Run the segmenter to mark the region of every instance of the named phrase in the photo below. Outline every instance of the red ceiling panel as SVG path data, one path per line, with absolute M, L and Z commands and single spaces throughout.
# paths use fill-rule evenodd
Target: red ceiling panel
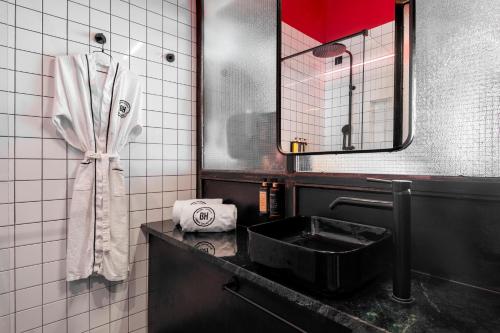
M 395 0 L 313 0 L 282 0 L 282 20 L 296 29 L 317 40 L 322 43 L 338 39 L 358 32 L 364 29 L 369 29 L 383 24 L 393 20 L 395 15 Z

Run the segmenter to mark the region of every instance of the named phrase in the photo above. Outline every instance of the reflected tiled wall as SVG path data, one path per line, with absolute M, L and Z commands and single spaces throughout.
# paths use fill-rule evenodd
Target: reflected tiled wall
M 356 88 L 353 92 L 352 113 L 352 142 L 356 149 L 360 150 L 389 148 L 393 147 L 393 130 L 394 72 L 394 21 L 368 30 L 368 34 L 364 37 L 360 35 L 341 41 L 353 55 L 353 84 Z M 334 151 L 342 149 L 342 127 L 348 123 L 348 103 L 349 57 L 345 53 L 342 65 L 334 65 L 335 58 L 326 59 L 326 70 L 329 74 L 325 76 L 325 118 L 324 149 Z
M 335 64 L 335 58 L 317 58 L 309 52 L 283 61 L 281 65 L 281 131 L 282 147 L 288 151 L 290 141 L 296 137 L 307 139 L 309 151 L 342 151 L 343 140 L 342 127 L 348 124 L 349 102 L 349 56 L 344 52 L 341 64 Z M 390 22 L 371 29 L 366 36 L 358 35 L 341 41 L 353 55 L 353 83 L 354 87 L 352 105 L 352 143 L 356 149 L 373 149 L 390 148 L 393 144 L 393 120 L 394 72 L 394 22 Z M 321 43 L 283 22 L 282 23 L 282 56 L 288 56 L 317 46 Z
M 296 138 L 303 138 L 307 140 L 309 150 L 321 150 L 323 141 L 325 116 L 324 109 L 324 95 L 325 83 L 323 75 L 325 71 L 325 60 L 314 56 L 310 53 L 305 53 L 282 62 L 281 73 L 281 142 L 283 149 L 289 151 L 290 142 Z M 291 55 L 318 45 L 319 42 L 282 21 L 282 56 Z
M 43 0 L 0 1 L 0 333 L 31 331 L 48 332 L 147 332 L 147 277 L 148 271 L 146 239 L 139 229 L 140 223 L 169 219 L 174 200 L 193 197 L 195 193 L 195 13 L 194 0 L 129 0 Z M 100 278 L 92 278 L 70 283 L 65 282 L 66 225 L 75 168 L 83 156 L 71 148 L 56 134 L 49 119 L 52 100 L 52 60 L 55 55 L 92 52 L 97 45 L 92 39 L 95 32 L 104 32 L 109 40 L 106 47 L 117 61 L 128 67 L 143 79 L 144 93 L 144 133 L 120 153 L 127 173 L 130 211 L 130 254 L 131 272 L 129 280 L 119 283 L 110 283 Z M 176 53 L 176 61 L 168 64 L 162 56 L 169 52 Z

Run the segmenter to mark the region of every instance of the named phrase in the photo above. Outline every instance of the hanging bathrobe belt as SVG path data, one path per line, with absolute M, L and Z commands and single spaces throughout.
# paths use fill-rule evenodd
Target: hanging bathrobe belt
M 98 226 L 101 230 L 102 236 L 102 250 L 105 252 L 109 252 L 110 248 L 110 228 L 109 224 L 110 200 L 109 190 L 110 192 L 109 176 L 110 160 L 119 160 L 119 154 L 111 154 L 89 151 L 85 153 L 85 160 L 93 159 L 96 160 L 96 175 L 96 179 L 97 193 L 100 193 L 102 197 L 102 209 L 97 210 L 97 222 L 101 221 L 99 227 L 96 222 L 96 229 Z

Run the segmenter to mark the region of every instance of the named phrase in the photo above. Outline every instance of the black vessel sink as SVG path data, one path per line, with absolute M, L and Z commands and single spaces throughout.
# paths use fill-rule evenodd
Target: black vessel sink
M 248 245 L 250 260 L 268 268 L 271 273 L 288 276 L 313 291 L 328 295 L 336 295 L 353 291 L 386 270 L 390 259 L 392 243 L 391 232 L 387 229 L 314 216 L 312 217 L 294 217 L 272 222 L 268 222 L 248 227 L 249 240 Z

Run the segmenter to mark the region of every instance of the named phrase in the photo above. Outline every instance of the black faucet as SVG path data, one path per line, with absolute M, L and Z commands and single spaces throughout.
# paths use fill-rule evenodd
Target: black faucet
M 343 204 L 349 205 L 380 208 L 393 210 L 393 241 L 394 245 L 393 288 L 392 298 L 396 301 L 402 303 L 410 303 L 414 300 L 411 296 L 411 185 L 412 181 L 402 180 L 387 180 L 383 179 L 367 178 L 367 181 L 387 183 L 392 185 L 392 191 L 393 201 L 388 201 L 365 199 L 350 197 L 337 197 L 328 207 L 333 210 L 337 206 Z

